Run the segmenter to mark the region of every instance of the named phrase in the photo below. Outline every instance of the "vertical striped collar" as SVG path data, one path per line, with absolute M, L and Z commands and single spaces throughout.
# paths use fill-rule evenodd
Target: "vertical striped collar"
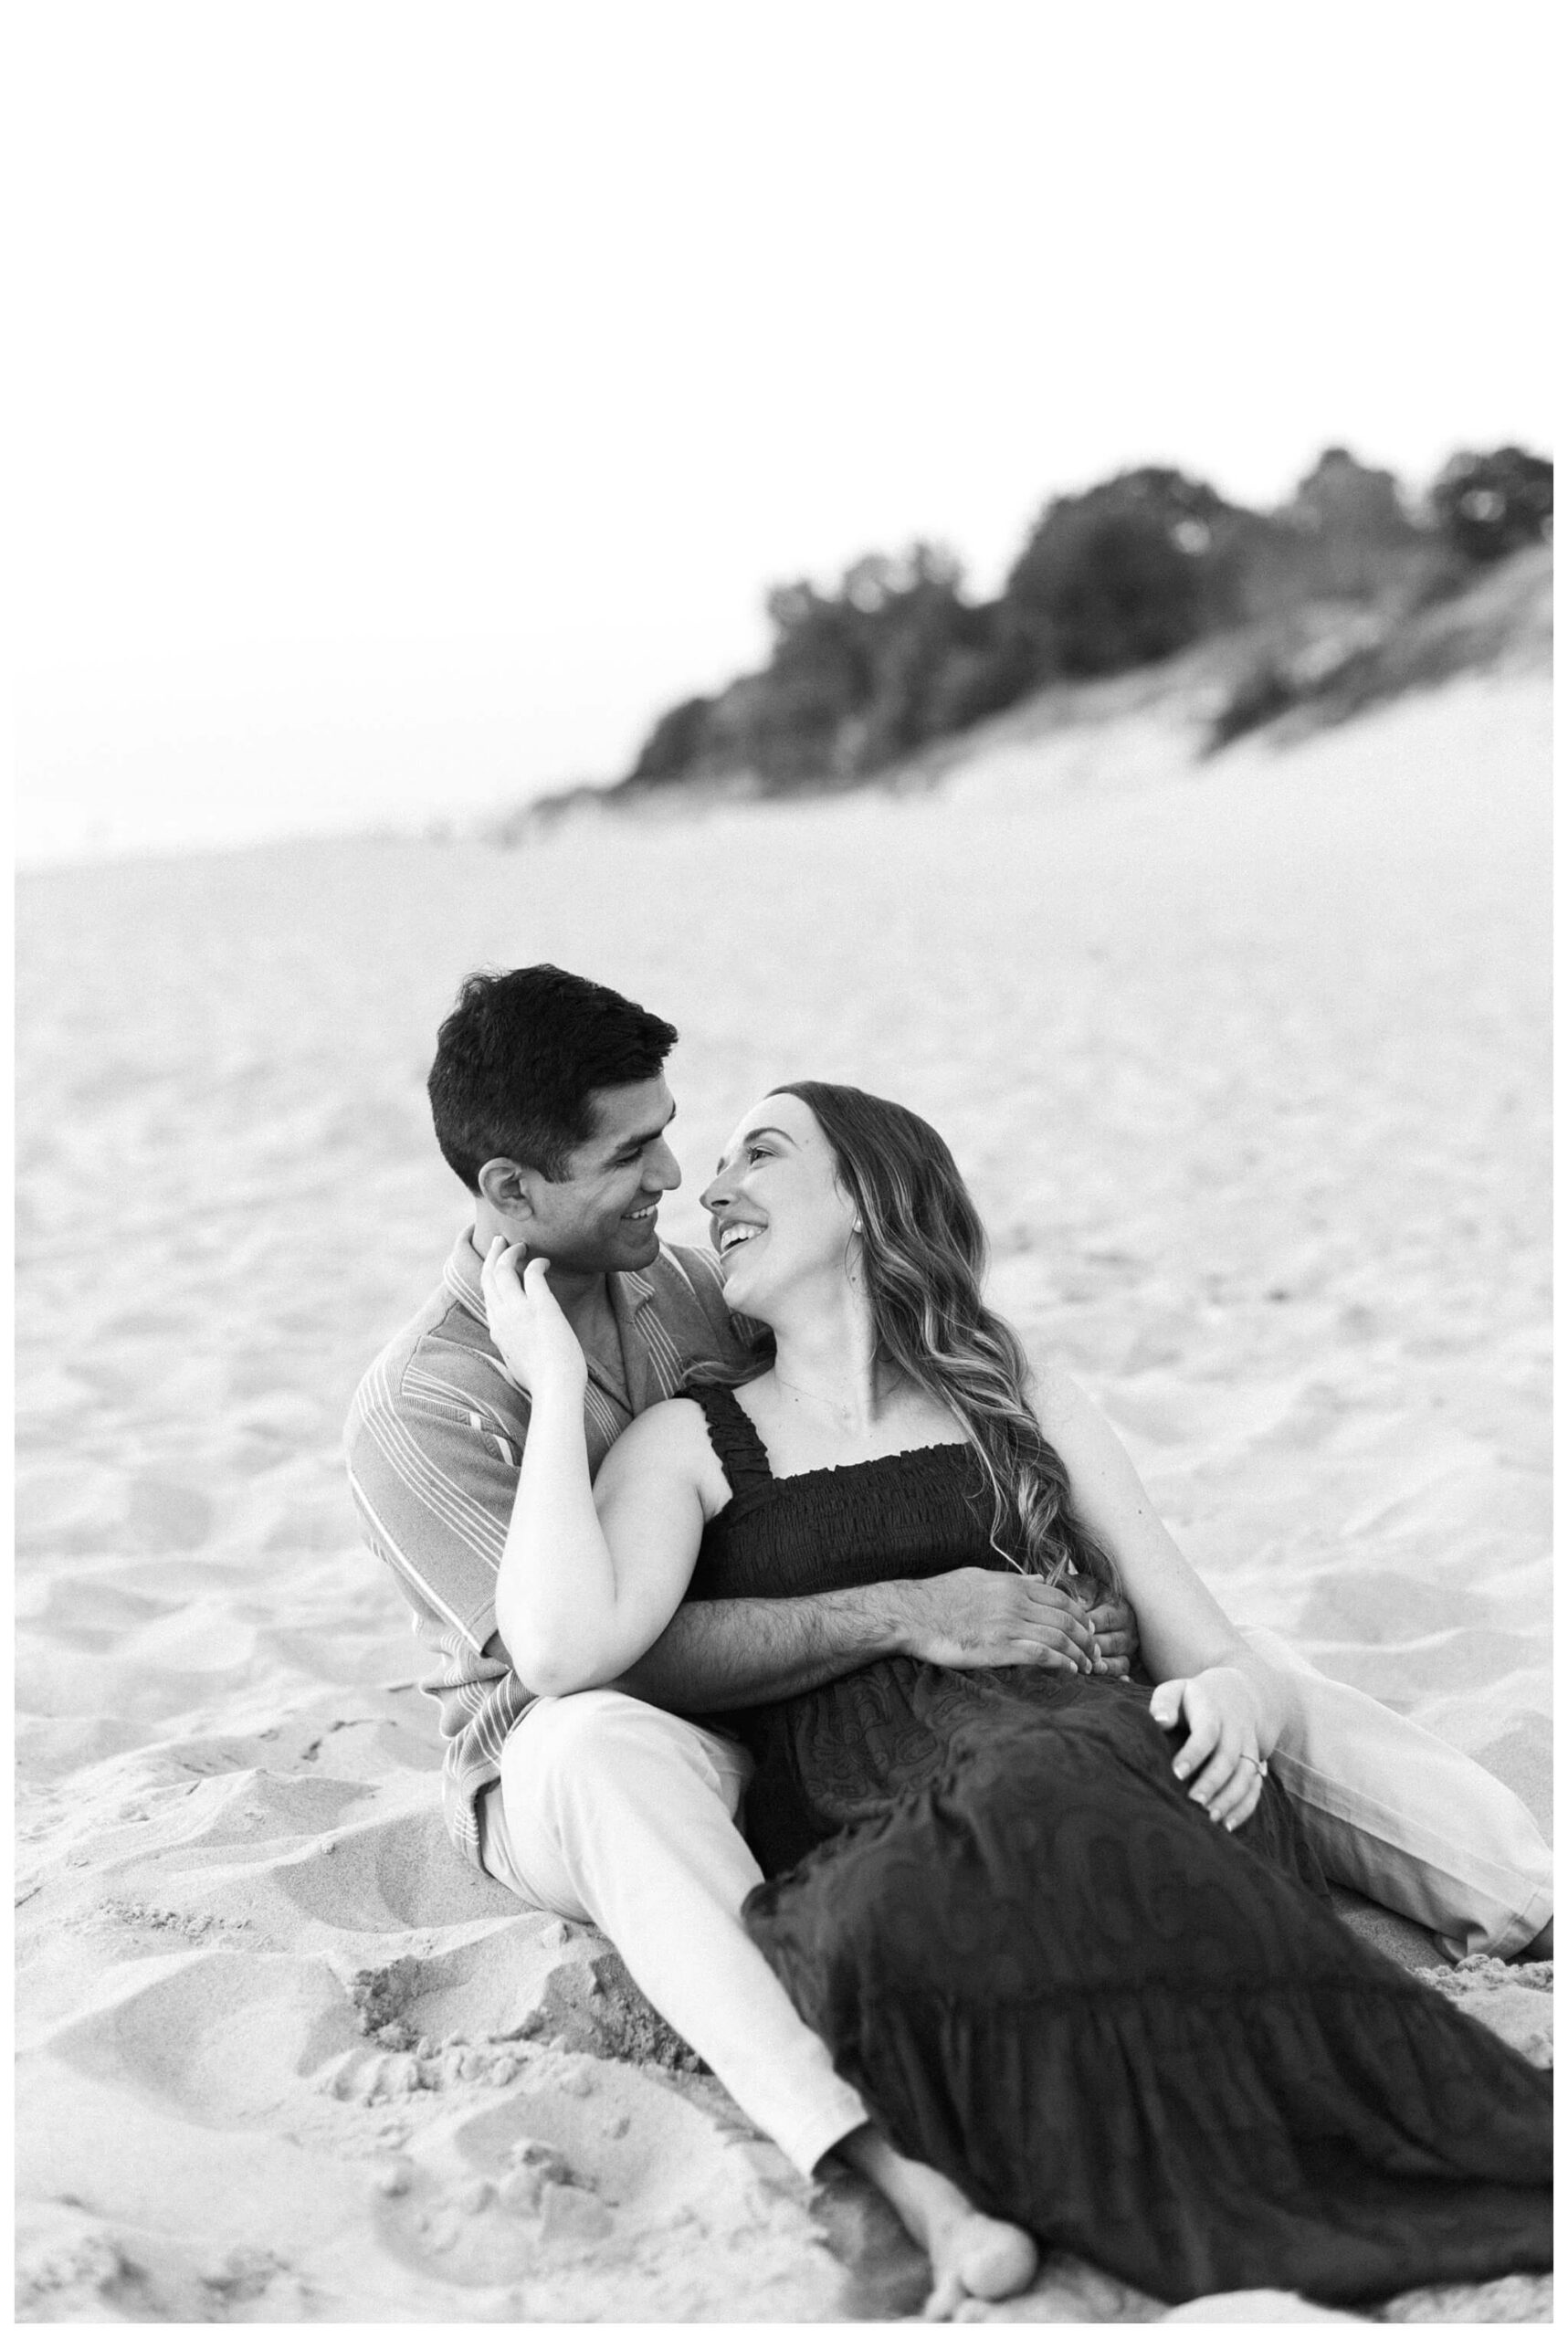
M 683 1376 L 686 1360 L 659 1320 L 655 1303 L 658 1294 L 652 1280 L 641 1272 L 613 1273 L 606 1278 L 609 1298 L 619 1337 L 627 1393 L 634 1416 L 673 1393 Z
M 478 1322 L 487 1321 L 480 1280 L 481 1259 L 475 1243 L 473 1226 L 468 1225 L 459 1232 L 444 1270 L 444 1282 L 448 1290 Z M 658 1293 L 654 1283 L 645 1272 L 609 1273 L 605 1278 L 613 1303 L 623 1302 L 616 1311 L 630 1313 L 656 1301 Z
M 460 1231 L 443 1271 L 443 1287 L 464 1311 L 488 1330 L 488 1323 L 479 1277 L 482 1263 L 472 1237 L 474 1229 L 470 1225 Z
M 689 1358 L 658 1318 L 658 1286 L 651 1274 L 629 1271 L 605 1275 L 606 1290 L 620 1343 L 626 1394 L 633 1416 L 676 1391 Z M 480 1279 L 481 1260 L 469 1226 L 459 1232 L 444 1271 L 444 1287 L 466 1313 L 489 1332 Z M 618 1392 L 600 1381 L 618 1411 L 624 1410 Z

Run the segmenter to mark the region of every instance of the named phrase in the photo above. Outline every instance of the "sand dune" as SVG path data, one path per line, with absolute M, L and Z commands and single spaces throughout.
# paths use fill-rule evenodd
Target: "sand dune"
M 803 1074 L 854 1079 L 924 1110 L 952 1140 L 995 1236 L 994 1293 L 1031 1343 L 1080 1374 L 1123 1431 L 1173 1526 L 1227 1605 L 1474 1754 L 1544 1816 L 1548 1777 L 1547 691 L 1539 679 L 1459 682 L 1277 754 L 1258 742 L 1199 769 L 1180 727 L 1138 727 L 958 766 L 943 794 L 567 825 L 522 848 L 331 843 L 52 873 L 24 887 L 20 983 L 19 2306 L 26 2321 L 814 2321 L 896 2318 L 920 2302 L 921 2265 L 879 2206 L 847 2178 L 814 2195 L 656 2027 L 602 1942 L 517 1906 L 450 1853 L 437 1817 L 436 1734 L 397 1596 L 357 1545 L 337 1452 L 342 1412 L 363 1363 L 434 1282 L 462 1204 L 429 1139 L 421 1088 L 436 1024 L 470 965 L 551 957 L 625 987 L 678 1022 L 681 1158 L 700 1172 L 752 1093 Z M 1085 2269 L 1058 2266 L 1003 2319 L 1146 2320 L 1161 2311 Z M 1548 2284 L 1397 2304 L 1393 2318 L 1546 2319 Z M 1476 1973 L 1467 2001 L 1543 2055 L 1545 1995 Z M 692 1174 L 665 1231 L 698 1236 Z

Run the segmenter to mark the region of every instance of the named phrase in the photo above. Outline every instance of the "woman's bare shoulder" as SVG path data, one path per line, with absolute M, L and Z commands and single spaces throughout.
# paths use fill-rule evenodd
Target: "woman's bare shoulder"
M 1089 1417 L 1098 1417 L 1097 1409 L 1078 1381 L 1060 1366 L 1050 1364 L 1037 1372 L 1033 1391 L 1036 1410 L 1048 1437 L 1055 1427 L 1068 1426 Z
M 680 1395 L 659 1401 L 634 1417 L 609 1450 L 612 1456 L 676 1457 L 708 1448 L 707 1421 L 700 1406 L 691 1396 Z
M 617 1490 L 639 1477 L 689 1483 L 702 1491 L 712 1492 L 714 1479 L 723 1480 L 709 1438 L 707 1421 L 701 1406 L 690 1396 L 678 1396 L 659 1401 L 634 1418 L 610 1448 L 595 1478 L 595 1490 Z
M 1069 1374 L 1057 1366 L 1039 1374 L 1035 1391 L 1036 1411 L 1045 1436 L 1077 1479 L 1085 1471 L 1127 1476 L 1132 1469 L 1123 1443 L 1101 1408 Z

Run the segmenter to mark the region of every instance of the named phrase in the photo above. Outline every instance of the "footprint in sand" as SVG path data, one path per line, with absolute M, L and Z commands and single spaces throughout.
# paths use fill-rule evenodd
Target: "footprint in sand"
M 616 2217 L 584 2153 L 572 2156 L 521 2123 L 526 2114 L 510 2101 L 494 2112 L 461 2122 L 433 2151 L 434 2165 L 425 2166 L 405 2153 L 383 2163 L 374 2180 L 380 2197 L 376 2219 L 384 2244 L 410 2267 L 468 2286 L 489 2287 L 514 2282 L 546 2262 L 563 2266 L 591 2253 L 599 2258 L 616 2233 Z
M 94 1990 L 89 2010 L 60 2023 L 40 2043 L 44 2049 L 84 2075 L 165 2103 L 202 2121 L 272 2119 L 297 2095 L 297 2082 L 360 2042 L 347 1996 L 324 1962 L 286 1955 L 245 1954 L 215 1947 L 111 1969 Z
M 477 2097 L 463 2086 L 411 2098 L 411 2112 L 377 2130 L 384 2151 L 371 2182 L 382 2244 L 412 2272 L 469 2288 L 566 2280 L 579 2318 L 626 2320 L 647 2306 L 649 2268 L 658 2269 L 658 2320 L 697 2318 L 718 2257 L 731 2255 L 755 2316 L 769 2319 L 763 2300 L 774 2293 L 799 2306 L 803 2276 L 822 2307 L 807 2318 L 843 2319 L 856 2275 L 816 2220 L 816 2196 L 775 2150 L 717 2119 L 702 2081 L 693 2094 L 658 2073 L 548 2049 L 529 2056 L 500 2099 Z M 673 2265 L 667 2246 L 673 2234 L 680 2242 Z M 895 2310 L 920 2301 L 912 2290 Z

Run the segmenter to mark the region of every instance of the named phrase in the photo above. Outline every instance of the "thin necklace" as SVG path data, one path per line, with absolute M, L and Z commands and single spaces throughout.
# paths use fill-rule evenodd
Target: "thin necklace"
M 804 1389 L 785 1378 L 778 1370 L 775 1364 L 773 1375 L 776 1383 L 808 1401 L 830 1409 L 843 1409 L 835 1405 L 834 1400 Z M 900 1367 L 892 1366 L 892 1379 L 885 1389 L 873 1388 L 873 1403 L 883 1402 L 905 1377 Z

